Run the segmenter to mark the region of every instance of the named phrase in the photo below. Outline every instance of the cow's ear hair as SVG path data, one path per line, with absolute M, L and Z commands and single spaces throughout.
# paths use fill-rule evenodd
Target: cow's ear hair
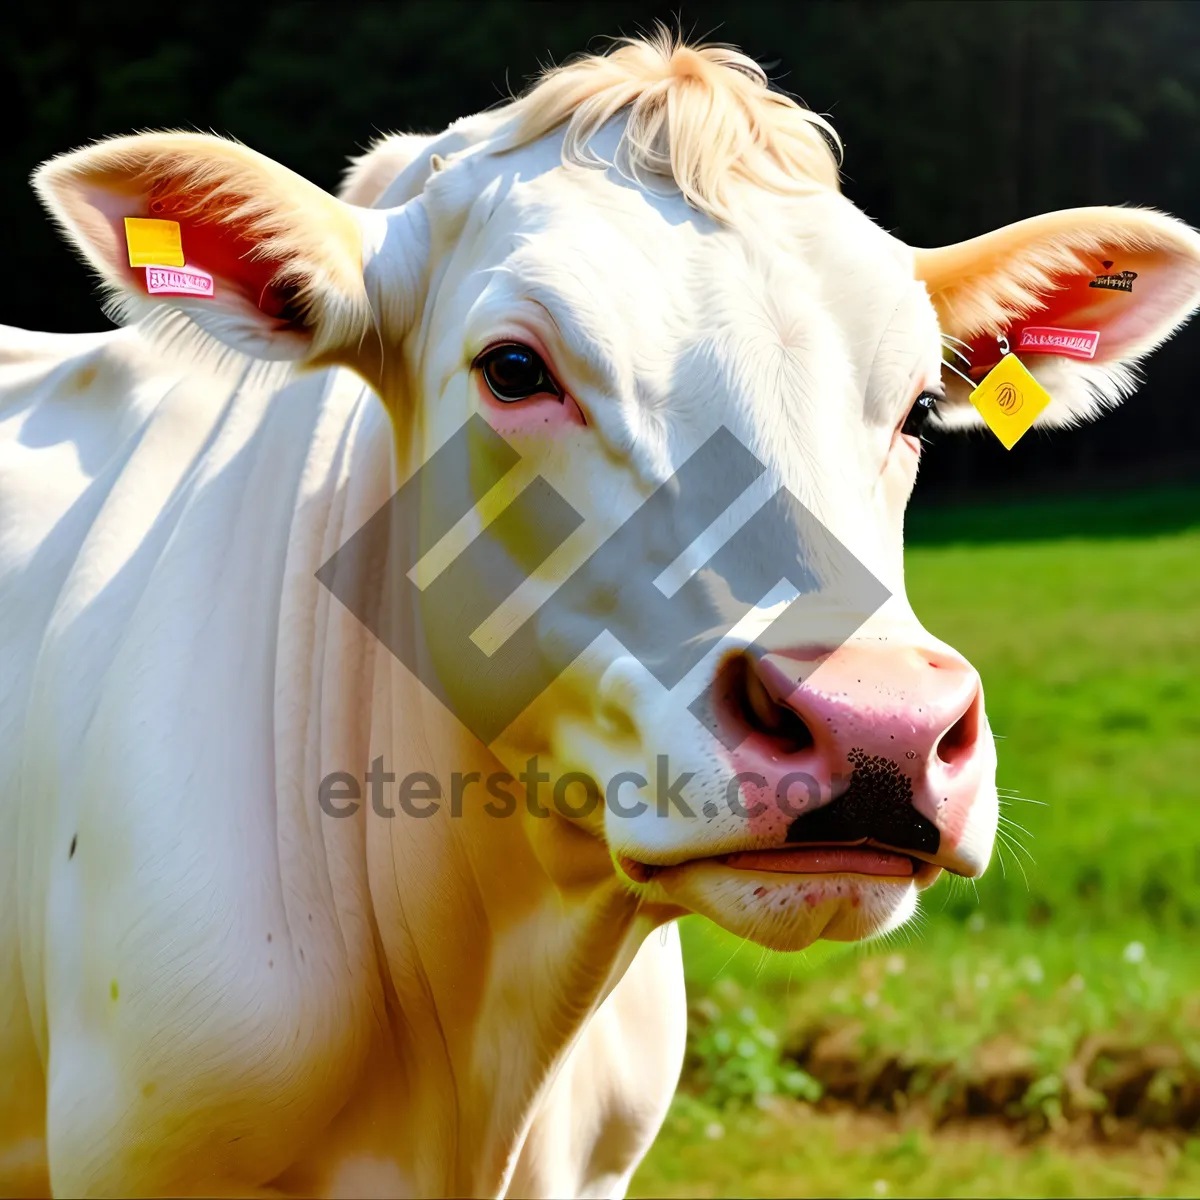
M 429 159 L 429 147 L 438 139 L 438 135 L 402 134 L 391 134 L 378 139 L 361 155 L 350 160 L 350 166 L 345 170 L 337 195 L 343 202 L 364 207 L 374 207 L 398 178 L 420 158 Z
M 375 141 L 363 155 L 353 158 L 344 174 L 337 196 L 345 202 L 372 208 L 390 208 L 407 204 L 423 191 L 432 176 L 443 169 L 450 158 L 486 137 L 496 119 L 494 114 L 478 114 L 456 122 L 440 135 L 390 134 Z
M 1135 363 L 1167 339 L 1200 305 L 1200 235 L 1185 224 L 1160 213 L 1143 209 L 1092 207 L 1050 213 L 1019 222 L 959 244 L 914 251 L 915 274 L 926 285 L 948 345 L 944 358 L 978 382 L 1001 359 L 1001 336 L 1053 398 L 1038 425 L 1072 425 L 1120 402 L 1135 389 Z M 980 420 L 967 399 L 970 389 L 956 373 L 945 371 L 949 403 L 940 410 L 947 425 L 968 425 Z
M 387 222 L 383 214 L 345 204 L 279 164 L 239 144 L 221 138 L 191 133 L 162 133 L 113 138 L 52 159 L 37 169 L 32 180 L 38 195 L 66 235 L 98 273 L 108 295 L 110 311 L 120 320 L 139 319 L 152 313 L 182 313 L 215 338 L 237 350 L 263 358 L 356 363 L 364 348 L 379 359 L 377 322 L 364 277 L 364 265 L 383 243 Z M 132 266 L 125 218 L 146 219 L 177 224 L 184 267 L 169 253 L 176 274 L 151 274 L 152 266 Z M 212 278 L 211 292 L 203 295 L 205 275 Z

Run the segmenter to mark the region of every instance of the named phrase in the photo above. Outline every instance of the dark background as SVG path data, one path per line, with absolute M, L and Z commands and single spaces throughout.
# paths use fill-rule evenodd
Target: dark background
M 496 103 L 544 65 L 663 20 L 697 37 L 734 43 L 763 63 L 777 83 L 832 119 L 846 143 L 845 190 L 869 215 L 913 245 L 953 242 L 1045 210 L 1086 204 L 1127 203 L 1154 206 L 1200 226 L 1200 5 L 1180 0 L 1022 0 L 871 3 L 864 0 L 643 4 L 610 0 L 569 4 L 482 0 L 476 3 L 312 4 L 35 4 L 7 14 L 0 40 L 0 104 L 9 134 L 0 180 L 4 256 L 0 322 L 66 332 L 104 327 L 89 275 L 59 240 L 31 195 L 27 173 L 43 159 L 97 137 L 152 128 L 192 128 L 232 135 L 328 188 L 335 187 L 347 159 L 383 131 L 440 129 L 453 119 Z M 1031 434 L 1010 454 L 987 435 L 941 437 L 923 465 L 917 503 L 943 504 L 961 494 L 1108 490 L 1200 475 L 1200 412 L 1196 404 L 1200 333 L 1198 322 L 1148 360 L 1142 391 L 1121 409 L 1086 430 Z

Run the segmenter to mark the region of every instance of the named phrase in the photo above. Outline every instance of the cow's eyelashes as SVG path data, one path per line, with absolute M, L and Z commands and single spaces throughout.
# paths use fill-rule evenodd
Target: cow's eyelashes
M 909 411 L 901 428 L 902 434 L 913 437 L 919 438 L 925 430 L 929 420 L 937 411 L 937 407 L 941 398 L 934 393 L 925 391 L 921 393 L 917 398 Z
M 520 343 L 504 343 L 485 350 L 476 360 L 474 365 L 480 369 L 486 384 L 495 398 L 503 403 L 513 403 L 540 395 L 549 395 L 562 399 L 562 391 L 542 359 L 533 349 Z

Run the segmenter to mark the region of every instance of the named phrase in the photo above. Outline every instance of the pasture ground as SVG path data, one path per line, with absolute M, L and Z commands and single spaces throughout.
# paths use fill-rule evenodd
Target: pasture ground
M 920 923 L 883 943 L 845 948 L 822 943 L 802 955 L 772 955 L 691 917 L 683 923 L 691 1010 L 688 1064 L 669 1120 L 633 1184 L 632 1195 L 1027 1196 L 1200 1195 L 1200 721 L 1200 489 L 1172 489 L 1137 495 L 917 511 L 910 520 L 909 594 L 925 625 L 965 653 L 981 671 L 999 751 L 1005 822 L 998 858 L 978 886 L 943 880 L 926 896 Z

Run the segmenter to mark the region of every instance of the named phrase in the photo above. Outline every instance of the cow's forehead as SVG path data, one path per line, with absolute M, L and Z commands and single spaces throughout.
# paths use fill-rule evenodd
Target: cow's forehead
M 476 154 L 433 184 L 434 207 L 457 214 L 450 222 L 458 239 L 455 254 L 490 277 L 485 317 L 501 317 L 506 301 L 532 301 L 547 310 L 571 352 L 598 376 L 636 376 L 641 387 L 668 386 L 682 356 L 709 352 L 727 368 L 753 371 L 764 355 L 793 352 L 826 387 L 832 375 L 870 406 L 878 393 L 932 367 L 938 358 L 936 320 L 922 285 L 913 278 L 912 251 L 837 192 L 815 187 L 809 194 L 786 196 L 748 189 L 738 219 L 724 226 L 689 207 L 673 187 L 625 178 L 617 168 L 564 166 L 557 137 L 505 154 Z

